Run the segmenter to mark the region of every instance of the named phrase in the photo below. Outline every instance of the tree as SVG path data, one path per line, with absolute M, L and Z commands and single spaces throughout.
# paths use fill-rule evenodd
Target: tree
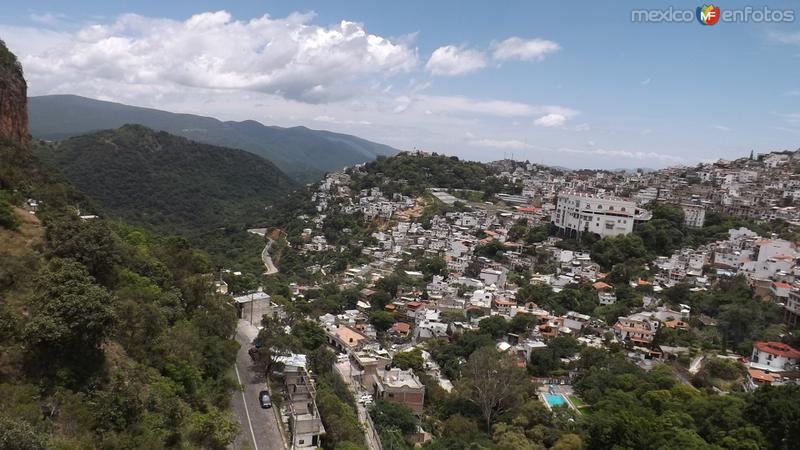
M 430 281 L 434 275 L 441 275 L 445 273 L 447 268 L 447 264 L 442 257 L 434 257 L 423 261 L 420 266 L 421 270 L 424 274 L 425 280 Z
M 510 427 L 503 423 L 502 423 L 495 426 L 493 433 L 494 448 L 498 450 L 543 450 L 543 447 L 532 442 L 528 439 L 522 430 L 516 427 Z
M 0 196 L 0 223 L 0 227 L 12 230 L 18 229 L 20 221 L 15 214 L 11 206 L 5 199 Z M 0 191 L 0 195 L 3 193 Z
M 264 372 L 268 376 L 278 367 L 280 359 L 291 354 L 291 350 L 294 345 L 292 337 L 286 333 L 283 325 L 277 320 L 264 316 L 262 323 L 263 328 L 259 332 L 256 341 L 260 346 L 256 354 L 255 360 L 257 364 Z
M 92 276 L 102 282 L 107 282 L 111 276 L 115 265 L 120 262 L 120 254 L 115 236 L 101 219 L 83 220 L 73 213 L 67 213 L 48 218 L 46 222 L 45 238 L 49 252 L 52 256 L 73 259 L 84 265 Z
M 408 435 L 414 433 L 417 427 L 417 420 L 412 411 L 408 407 L 403 404 L 382 400 L 378 400 L 370 411 L 370 416 L 379 430 L 395 427 L 399 429 L 403 434 Z
M 369 320 L 372 325 L 374 325 L 377 330 L 381 332 L 384 332 L 390 328 L 394 324 L 395 320 L 394 315 L 386 311 L 374 311 L 370 313 Z
M 239 431 L 239 427 L 236 422 L 216 409 L 212 409 L 211 411 L 205 414 L 197 414 L 193 417 L 191 435 L 192 440 L 206 448 L 222 450 L 226 448 L 232 443 Z
M 448 440 L 457 448 L 466 448 L 468 445 L 479 432 L 478 427 L 474 420 L 465 417 L 459 414 L 455 414 L 446 419 L 443 423 L 442 435 L 444 439 Z
M 7 450 L 44 450 L 46 447 L 46 441 L 41 433 L 37 432 L 30 424 L 21 420 L 17 419 L 0 416 L 0 448 Z
M 642 240 L 638 235 L 632 234 L 607 237 L 600 240 L 593 244 L 591 248 L 591 259 L 599 264 L 605 269 L 609 269 L 618 263 L 628 262 L 633 259 L 647 256 L 647 251 Z
M 769 444 L 769 448 L 780 449 L 794 448 L 800 440 L 800 401 L 800 386 L 792 385 L 776 386 L 766 386 L 758 389 L 749 400 L 743 415 L 760 429 Z
M 85 372 L 91 361 L 97 361 L 102 355 L 99 349 L 101 344 L 112 331 L 117 318 L 112 307 L 113 298 L 107 290 L 96 284 L 83 265 L 73 260 L 54 258 L 41 273 L 36 283 L 35 292 L 31 300 L 31 316 L 24 330 L 25 338 L 33 350 L 31 357 L 36 365 L 44 365 L 48 367 L 57 367 L 56 363 L 60 361 L 77 372 Z
M 479 321 L 479 327 L 482 333 L 487 333 L 496 339 L 502 337 L 508 332 L 509 324 L 507 320 L 501 316 L 495 315 L 483 319 Z
M 297 320 L 292 325 L 292 334 L 295 339 L 296 347 L 297 352 L 307 353 L 324 346 L 327 340 L 324 330 L 317 323 L 310 320 Z
M 399 352 L 394 355 L 392 362 L 393 365 L 403 370 L 412 369 L 416 371 L 423 371 L 424 362 L 421 350 L 417 348 L 410 351 Z
M 477 350 L 472 354 L 463 370 L 463 378 L 459 384 L 459 393 L 461 397 L 474 404 L 479 408 L 485 421 L 486 429 L 490 431 L 492 422 L 497 417 L 509 411 L 519 403 L 526 392 L 528 382 L 524 371 L 518 367 L 515 359 L 511 354 L 501 353 L 492 347 L 484 347 Z
M 530 329 L 537 324 L 538 320 L 537 316 L 532 314 L 524 313 L 517 313 L 512 319 L 509 327 L 509 331 L 515 333 L 524 333 Z
M 584 446 L 583 442 L 580 436 L 576 434 L 568 433 L 559 438 L 549 450 L 582 450 Z

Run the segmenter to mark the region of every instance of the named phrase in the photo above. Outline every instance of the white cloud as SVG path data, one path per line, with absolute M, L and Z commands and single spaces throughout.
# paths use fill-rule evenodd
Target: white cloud
M 294 13 L 283 19 L 274 19 L 266 15 L 247 21 L 234 20 L 226 10 L 196 14 L 184 21 L 147 17 L 131 14 L 122 15 L 112 23 L 86 26 L 45 50 L 25 55 L 22 60 L 27 72 L 46 89 L 58 83 L 103 80 L 121 80 L 129 84 L 248 90 L 274 94 L 291 99 L 311 103 L 349 97 L 362 88 L 364 77 L 383 77 L 410 71 L 418 65 L 416 49 L 367 32 L 360 23 L 346 21 L 327 27 L 309 24 L 314 15 Z
M 614 150 L 599 148 L 588 150 L 565 148 L 560 148 L 556 150 L 562 153 L 570 153 L 606 157 L 632 159 L 632 160 L 657 162 L 662 164 L 667 163 L 676 163 L 685 162 L 684 158 L 673 155 L 654 152 L 648 152 L 620 150 Z
M 487 66 L 487 60 L 485 55 L 479 51 L 451 45 L 436 48 L 432 54 L 425 67 L 432 75 L 447 76 L 454 76 L 463 75 L 474 72 Z
M 581 123 L 574 126 L 574 131 L 582 132 L 586 132 L 591 130 L 591 126 L 587 123 Z
M 652 81 L 651 78 L 647 78 L 641 81 L 640 80 L 640 85 L 645 86 L 649 85 L 651 82 Z
M 492 44 L 493 58 L 500 61 L 510 60 L 533 61 L 541 61 L 547 55 L 558 51 L 562 48 L 556 42 L 542 39 L 525 39 L 517 37 L 512 37 L 503 41 Z
M 449 115 L 489 116 L 498 117 L 523 117 L 541 114 L 556 114 L 571 117 L 578 114 L 578 111 L 565 107 L 553 105 L 534 105 L 518 102 L 502 100 L 485 100 L 462 96 L 443 96 L 421 94 L 410 96 L 406 95 L 395 98 L 395 112 L 404 112 L 408 110 L 417 111 L 429 111 L 434 114 Z
M 534 121 L 534 125 L 540 127 L 544 127 L 548 128 L 555 127 L 560 127 L 564 125 L 567 119 L 564 115 L 555 113 L 551 113 L 543 116 L 539 118 Z
M 731 128 L 723 125 L 714 125 L 713 128 L 717 130 L 727 132 L 731 131 Z
M 800 96 L 800 89 L 793 89 L 784 93 L 784 95 L 789 96 Z
M 768 38 L 776 42 L 784 44 L 796 45 L 800 45 L 800 32 L 786 32 L 772 31 L 768 33 Z
M 59 13 L 44 12 L 46 13 L 31 13 L 29 16 L 30 19 L 35 22 L 47 25 L 56 25 L 61 23 L 66 19 L 66 15 Z
M 473 139 L 468 141 L 468 144 L 474 146 L 510 150 L 521 150 L 530 149 L 534 147 L 525 142 L 515 139 Z

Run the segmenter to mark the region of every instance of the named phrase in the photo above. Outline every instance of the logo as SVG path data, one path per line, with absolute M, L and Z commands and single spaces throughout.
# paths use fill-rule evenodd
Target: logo
M 710 5 L 704 5 L 696 8 L 696 15 L 697 19 L 700 23 L 705 26 L 711 26 L 715 25 L 718 21 L 720 17 L 720 9 L 712 4 Z

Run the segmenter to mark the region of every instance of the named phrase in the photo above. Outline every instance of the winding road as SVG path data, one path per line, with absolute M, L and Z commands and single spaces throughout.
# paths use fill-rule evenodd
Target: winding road
M 274 240 L 268 237 L 268 242 L 262 252 L 261 256 L 264 264 L 266 268 L 266 275 L 270 275 L 278 273 L 278 269 L 274 264 L 269 254 L 269 250 L 274 242 Z

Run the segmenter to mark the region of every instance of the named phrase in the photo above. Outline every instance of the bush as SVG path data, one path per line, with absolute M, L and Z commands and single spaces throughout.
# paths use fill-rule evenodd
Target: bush
M 20 223 L 18 217 L 14 213 L 11 205 L 4 199 L 0 196 L 0 226 L 7 229 L 14 230 L 18 229 Z

